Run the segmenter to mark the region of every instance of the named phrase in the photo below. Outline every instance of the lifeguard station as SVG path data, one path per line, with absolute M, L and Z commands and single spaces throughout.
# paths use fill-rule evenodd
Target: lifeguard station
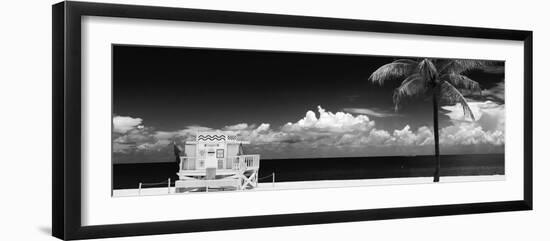
M 204 190 L 208 192 L 211 189 L 228 189 L 243 190 L 257 187 L 258 181 L 258 173 L 260 161 L 260 155 L 245 155 L 243 149 L 243 145 L 250 144 L 248 141 L 238 140 L 236 135 L 228 135 L 221 131 L 219 132 L 200 132 L 196 134 L 195 141 L 187 141 L 185 144 L 185 156 L 179 156 L 180 162 L 178 175 L 180 179 L 175 182 L 176 192 L 186 192 L 196 190 Z

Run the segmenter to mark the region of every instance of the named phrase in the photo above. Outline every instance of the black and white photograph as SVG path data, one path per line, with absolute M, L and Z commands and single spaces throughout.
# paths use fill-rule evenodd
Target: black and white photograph
M 493 1 L 463 0 L 446 4 L 436 0 L 406 1 L 228 0 L 60 0 L 46 1 L 7 1 L 1 6 L 1 95 L 2 158 L 0 218 L 0 240 L 43 240 L 230 241 L 234 240 L 287 241 L 381 240 L 462 241 L 550 240 L 548 225 L 550 218 L 550 162 L 548 156 L 550 105 L 547 55 L 550 51 L 550 20 L 545 1 Z
M 325 53 L 112 44 L 112 197 L 182 194 L 231 191 L 248 191 L 404 184 L 410 185 L 435 183 L 505 181 L 505 62 L 486 59 L 454 59 L 423 56 L 389 56 Z
M 405 1 L 225 0 L 194 1 L 120 0 L 9 1 L 2 7 L 2 64 L 1 77 L 2 191 L 0 240 L 194 240 L 215 241 L 256 239 L 260 241 L 303 240 L 416 240 L 429 241 L 500 240 L 548 240 L 549 204 L 550 163 L 546 152 L 550 131 L 547 126 L 550 82 L 545 71 L 550 39 L 550 22 L 543 2 L 465 0 L 448 5 L 434 0 Z

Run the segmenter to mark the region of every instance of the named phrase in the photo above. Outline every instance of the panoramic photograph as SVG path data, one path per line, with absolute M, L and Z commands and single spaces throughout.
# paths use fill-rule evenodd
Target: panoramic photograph
M 112 197 L 201 193 L 227 191 L 247 191 L 408 184 L 478 181 L 496 181 L 505 179 L 505 61 L 466 59 L 449 59 L 420 56 L 386 56 L 201 48 L 126 45 L 112 45 Z

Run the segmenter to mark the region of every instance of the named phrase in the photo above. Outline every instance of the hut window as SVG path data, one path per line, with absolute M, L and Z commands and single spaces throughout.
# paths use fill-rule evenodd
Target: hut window
M 216 156 L 218 158 L 224 158 L 224 149 L 217 149 Z

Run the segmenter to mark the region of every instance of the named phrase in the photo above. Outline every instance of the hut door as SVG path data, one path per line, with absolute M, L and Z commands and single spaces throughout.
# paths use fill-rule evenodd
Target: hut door
M 218 162 L 216 156 L 216 149 L 212 147 L 208 148 L 207 147 L 205 162 L 205 168 L 217 168 L 218 164 Z

